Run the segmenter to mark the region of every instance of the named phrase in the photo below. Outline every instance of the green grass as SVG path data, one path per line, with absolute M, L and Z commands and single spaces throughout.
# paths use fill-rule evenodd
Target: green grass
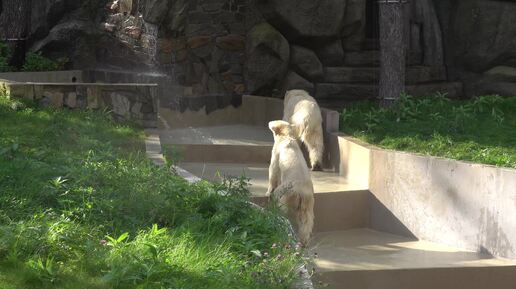
M 504 167 L 516 168 L 516 97 L 504 98 L 497 96 L 484 96 L 469 100 L 450 100 L 442 95 L 437 95 L 433 97 L 418 99 L 403 95 L 394 106 L 388 109 L 380 108 L 375 104 L 368 102 L 359 103 L 344 111 L 341 115 L 341 128 L 343 132 L 367 142 L 384 148 L 405 151 L 499 166 Z
M 222 184 L 200 183 L 191 185 L 165 168 L 154 167 L 147 159 L 142 149 L 143 133 L 138 128 L 113 122 L 107 113 L 86 111 L 73 112 L 65 110 L 38 109 L 0 96 L 0 289 L 63 288 L 289 288 L 297 274 L 295 270 L 301 261 L 299 250 L 290 246 L 288 233 L 275 210 L 260 210 L 248 204 L 249 193 L 245 180 L 227 180 Z M 224 190 L 225 196 L 216 193 Z

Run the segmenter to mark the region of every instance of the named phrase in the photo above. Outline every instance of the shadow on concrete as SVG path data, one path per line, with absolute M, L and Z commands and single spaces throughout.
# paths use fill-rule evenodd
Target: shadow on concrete
M 388 208 L 378 199 L 371 193 L 369 194 L 370 216 L 370 225 L 372 229 L 397 235 L 404 236 L 410 238 L 418 239 Z

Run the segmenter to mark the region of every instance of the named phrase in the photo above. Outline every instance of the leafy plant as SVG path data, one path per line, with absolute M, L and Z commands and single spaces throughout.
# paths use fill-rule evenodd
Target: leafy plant
M 29 52 L 26 56 L 25 62 L 22 68 L 23 71 L 52 71 L 59 70 L 60 66 L 59 62 L 57 62 L 43 56 L 39 53 L 37 53 Z
M 0 41 L 0 72 L 7 72 L 15 70 L 10 66 L 8 62 L 11 56 L 11 51 L 5 42 Z

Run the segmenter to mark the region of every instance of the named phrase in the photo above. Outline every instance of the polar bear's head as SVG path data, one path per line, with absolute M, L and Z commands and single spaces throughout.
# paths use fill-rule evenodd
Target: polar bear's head
M 289 123 L 285 121 L 281 120 L 275 120 L 277 121 L 273 121 L 269 122 L 269 128 L 273 133 L 275 141 L 278 137 L 288 137 L 295 138 L 295 134 L 294 127 Z

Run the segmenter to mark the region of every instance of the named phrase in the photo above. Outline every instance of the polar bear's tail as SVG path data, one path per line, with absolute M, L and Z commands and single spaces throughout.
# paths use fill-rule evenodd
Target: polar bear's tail
M 312 231 L 314 223 L 314 198 L 313 194 L 298 194 L 299 200 L 299 206 L 296 211 L 296 216 L 297 228 L 299 237 L 303 244 L 307 245 L 309 241 Z

